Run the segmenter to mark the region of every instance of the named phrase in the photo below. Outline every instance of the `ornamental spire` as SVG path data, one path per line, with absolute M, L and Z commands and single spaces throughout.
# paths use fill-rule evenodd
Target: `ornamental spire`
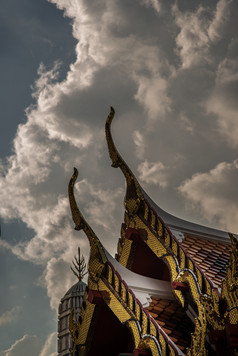
M 72 266 L 70 267 L 75 276 L 77 277 L 80 282 L 87 273 L 86 269 L 86 265 L 85 261 L 84 256 L 80 257 L 80 247 L 78 247 L 78 259 L 75 255 L 74 257 L 74 261 L 73 259 L 72 263 L 74 267 L 74 269 Z

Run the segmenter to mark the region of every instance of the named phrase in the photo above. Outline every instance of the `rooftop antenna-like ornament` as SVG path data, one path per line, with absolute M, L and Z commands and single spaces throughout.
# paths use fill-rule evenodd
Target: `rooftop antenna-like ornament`
M 81 258 L 80 253 L 80 247 L 78 247 L 78 259 L 75 255 L 73 260 L 72 263 L 74 267 L 75 268 L 70 267 L 75 276 L 77 277 L 80 282 L 87 273 L 86 269 L 86 265 L 85 260 L 83 255 Z M 73 261 L 75 260 L 75 262 Z

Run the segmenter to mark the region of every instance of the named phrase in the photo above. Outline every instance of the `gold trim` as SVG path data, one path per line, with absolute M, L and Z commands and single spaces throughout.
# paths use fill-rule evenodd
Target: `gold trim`
M 115 110 L 111 107 L 111 110 L 107 118 L 105 126 L 105 130 L 108 147 L 109 154 L 112 161 L 112 167 L 117 168 L 119 167 L 124 175 L 127 183 L 127 190 L 125 200 L 125 207 L 129 216 L 133 216 L 138 210 L 141 200 L 145 200 L 140 186 L 136 178 L 133 173 L 128 166 L 119 153 L 114 143 L 111 132 L 111 125 L 113 118 L 115 114 Z
M 224 316 L 226 323 L 234 324 L 238 324 L 238 240 L 233 234 L 229 233 L 231 241 L 232 248 L 230 254 L 230 259 L 227 268 L 226 272 L 226 276 L 222 284 L 222 290 L 221 295 L 227 304 L 227 310 Z
M 81 213 L 77 205 L 74 194 L 74 188 L 76 180 L 78 176 L 78 170 L 74 167 L 74 172 L 70 180 L 68 188 L 68 192 L 71 211 L 73 220 L 75 224 L 75 229 L 80 230 L 82 229 L 88 238 L 90 244 L 91 250 L 90 258 L 89 262 L 88 271 L 92 279 L 96 281 L 98 280 L 104 268 L 105 263 L 107 262 L 107 258 L 104 250 L 100 241 Z
M 94 305 L 90 303 L 86 300 L 86 307 L 81 309 L 81 323 L 79 320 L 77 321 L 74 320 L 74 309 L 72 309 L 69 318 L 69 329 L 70 333 L 73 343 L 73 348 L 71 351 L 71 356 L 76 356 L 76 350 L 77 346 L 80 346 L 80 355 L 86 355 L 87 353 L 87 346 L 88 342 L 87 341 L 90 327 L 91 323 L 94 313 L 95 309 L 95 305 Z M 87 293 L 86 296 L 87 298 Z

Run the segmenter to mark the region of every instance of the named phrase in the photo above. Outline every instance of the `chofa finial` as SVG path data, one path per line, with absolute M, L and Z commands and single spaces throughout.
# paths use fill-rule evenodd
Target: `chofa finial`
M 112 162 L 112 167 L 116 168 L 119 167 L 125 177 L 127 184 L 127 191 L 125 201 L 125 206 L 128 214 L 132 216 L 137 210 L 139 206 L 139 201 L 144 200 L 144 196 L 141 188 L 135 176 L 131 170 L 121 156 L 118 151 L 114 143 L 111 132 L 111 123 L 113 119 L 115 112 L 114 108 L 112 106 L 106 121 L 105 128 L 106 137 L 107 141 L 109 154 Z
M 91 248 L 96 248 L 96 249 L 99 253 L 103 262 L 107 261 L 106 257 L 105 252 L 98 238 L 94 232 L 81 213 L 77 205 L 74 194 L 74 187 L 76 180 L 78 176 L 78 170 L 74 167 L 74 172 L 70 180 L 68 187 L 68 192 L 71 211 L 73 220 L 75 224 L 75 230 L 80 230 L 82 229 L 88 238 Z

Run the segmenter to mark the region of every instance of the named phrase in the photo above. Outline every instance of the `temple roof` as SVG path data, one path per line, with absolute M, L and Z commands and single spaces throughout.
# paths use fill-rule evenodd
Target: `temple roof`
M 129 286 L 126 282 L 130 281 L 124 281 L 118 270 L 116 270 L 109 260 L 108 266 L 112 273 L 108 273 L 111 275 L 111 287 L 116 290 L 120 298 L 123 298 L 123 293 L 124 295 L 122 284 L 126 291 L 124 298 L 124 303 L 127 304 L 127 308 L 131 308 L 131 311 L 137 315 L 137 327 L 143 332 L 154 329 L 155 335 L 157 335 L 153 337 L 156 342 L 159 353 L 160 354 L 161 350 L 161 346 L 158 342 L 162 336 L 164 342 L 166 342 L 170 347 L 171 352 L 169 353 L 172 355 L 184 356 L 185 355 L 182 350 L 174 341 L 167 332 L 155 319 L 151 313 L 143 306 L 140 300 L 129 287 Z M 142 340 L 149 335 L 146 332 L 142 337 Z M 153 279 L 146 277 L 148 281 Z M 118 266 L 121 264 L 114 263 Z M 113 279 L 112 274 L 115 274 Z M 117 276 L 115 279 L 115 275 Z
M 182 242 L 182 245 L 186 250 L 187 255 L 191 257 L 199 266 L 201 270 L 205 273 L 207 277 L 211 280 L 219 287 L 221 287 L 222 281 L 225 277 L 226 273 L 226 268 L 228 264 L 231 250 L 231 246 L 221 242 L 215 241 L 208 241 L 204 239 L 199 239 L 195 237 L 187 235 Z
M 184 355 L 185 348 L 188 355 L 206 354 L 209 347 L 206 340 L 207 333 L 218 330 L 223 332 L 228 326 L 237 324 L 238 317 L 237 306 L 237 268 L 238 244 L 237 237 L 222 231 L 189 222 L 167 213 L 157 206 L 141 187 L 135 176 L 117 151 L 111 135 L 110 125 L 114 115 L 114 111 L 112 107 L 106 122 L 106 135 L 113 168 L 120 167 L 125 177 L 127 183 L 124 221 L 118 246 L 117 261 L 107 252 L 100 241 L 79 210 L 74 195 L 74 186 L 78 173 L 76 168 L 69 184 L 69 198 L 72 215 L 76 230 L 83 230 L 89 239 L 90 248 L 88 288 L 86 292 L 86 303 L 82 319 L 78 326 L 72 323 L 72 334 L 76 344 L 85 347 L 90 323 L 98 304 L 108 306 L 123 326 L 127 326 L 132 333 L 136 350 L 151 349 L 153 355 Z M 227 332 L 229 345 L 236 345 Z M 84 332 L 77 334 L 77 327 L 81 327 Z M 145 271 L 146 265 L 151 270 Z M 218 289 L 222 282 L 222 289 Z M 211 343 L 216 343 L 215 338 Z
M 143 306 L 147 304 L 150 297 L 154 296 L 158 298 L 165 298 L 170 300 L 174 300 L 175 298 L 172 292 L 171 288 L 171 284 L 170 282 L 147 277 L 141 275 L 133 272 L 123 266 L 116 260 L 105 250 L 108 261 L 112 264 L 115 269 L 120 275 L 122 279 L 126 282 L 128 286 L 133 292 L 140 301 Z
M 194 235 L 201 238 L 213 240 L 221 242 L 230 243 L 228 232 L 212 228 L 188 221 L 185 220 L 168 213 L 161 208 L 149 197 L 145 191 L 141 188 L 143 192 L 144 196 L 147 201 L 157 214 L 164 222 L 174 233 L 174 229 L 175 230 L 184 234 Z
M 188 257 L 192 259 L 192 260 L 206 276 L 210 281 L 220 288 L 226 274 L 226 270 L 229 260 L 231 248 L 230 238 L 228 233 L 224 231 L 215 229 L 190 222 L 176 217 L 166 212 L 156 205 L 150 197 L 142 190 L 147 203 L 159 218 L 170 230 L 173 236 L 176 238 Z

